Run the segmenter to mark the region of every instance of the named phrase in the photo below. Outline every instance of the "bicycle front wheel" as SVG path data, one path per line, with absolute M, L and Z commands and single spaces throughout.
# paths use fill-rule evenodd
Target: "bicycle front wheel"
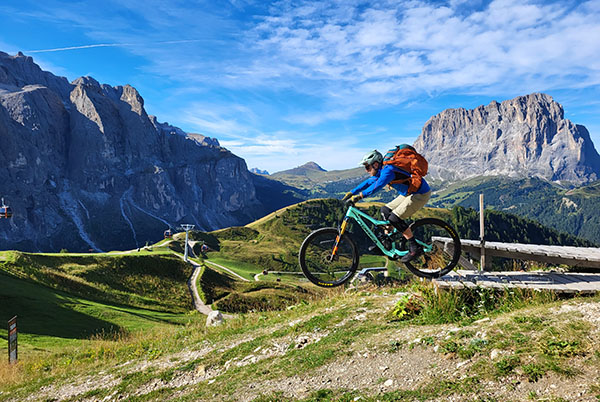
M 305 239 L 300 248 L 299 255 L 299 261 L 302 271 L 308 280 L 317 285 L 323 287 L 333 287 L 341 285 L 348 281 L 356 271 L 359 263 L 359 256 L 357 248 L 355 244 L 349 236 L 345 234 L 340 238 L 335 255 L 333 255 L 333 251 L 336 240 L 339 234 L 339 230 L 335 228 L 322 228 L 313 232 Z
M 442 276 L 454 269 L 458 262 L 461 252 L 461 248 L 460 239 L 456 231 L 447 223 L 439 219 L 433 218 L 426 218 L 415 221 L 410 227 L 418 243 L 422 246 L 424 251 L 422 255 L 410 262 L 405 264 L 409 271 L 418 276 L 428 278 L 437 278 Z

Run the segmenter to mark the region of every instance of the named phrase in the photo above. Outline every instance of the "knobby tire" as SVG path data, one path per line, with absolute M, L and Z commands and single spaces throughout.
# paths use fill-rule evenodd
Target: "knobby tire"
M 455 268 L 459 260 L 461 253 L 461 247 L 460 238 L 454 228 L 442 220 L 435 218 L 424 218 L 414 222 L 409 226 L 417 240 L 423 241 L 429 244 L 431 236 L 436 236 L 450 238 L 451 240 L 446 247 L 446 251 L 438 245 L 435 245 L 431 253 L 426 253 L 412 261 L 405 264 L 406 268 L 411 272 L 417 276 L 431 279 L 443 276 Z
M 303 273 L 308 280 L 317 286 L 330 288 L 342 285 L 351 279 L 358 268 L 359 260 L 359 253 L 356 245 L 346 232 L 340 239 L 338 250 L 337 260 L 329 261 L 327 259 L 331 254 L 335 240 L 339 234 L 339 229 L 330 227 L 315 230 L 305 238 L 300 248 L 299 255 L 299 263 Z

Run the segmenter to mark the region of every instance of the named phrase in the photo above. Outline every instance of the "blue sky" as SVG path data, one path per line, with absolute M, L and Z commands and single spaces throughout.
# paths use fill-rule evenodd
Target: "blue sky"
M 596 145 L 600 143 L 600 2 L 506 0 L 482 1 L 451 0 L 447 1 L 259 1 L 81 0 L 63 1 L 5 0 L 0 3 L 0 50 L 14 55 L 19 50 L 30 56 L 44 69 L 73 80 L 86 74 L 112 86 L 131 84 L 143 95 L 147 112 L 182 129 L 218 138 L 221 144 L 246 160 L 248 165 L 275 172 L 313 160 L 328 170 L 354 167 L 364 152 L 374 148 L 385 150 L 398 143 L 415 141 L 427 119 L 447 108 L 470 108 L 535 92 L 546 92 L 564 106 L 566 118 L 587 127 Z

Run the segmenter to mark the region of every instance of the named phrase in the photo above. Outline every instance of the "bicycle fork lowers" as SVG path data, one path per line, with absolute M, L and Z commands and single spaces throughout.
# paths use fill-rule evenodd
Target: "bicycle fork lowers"
M 330 261 L 334 261 L 336 257 L 338 250 L 340 240 L 344 233 L 348 224 L 349 219 L 349 215 L 347 214 L 344 219 L 342 223 L 338 234 L 334 243 L 334 244 L 330 258 Z

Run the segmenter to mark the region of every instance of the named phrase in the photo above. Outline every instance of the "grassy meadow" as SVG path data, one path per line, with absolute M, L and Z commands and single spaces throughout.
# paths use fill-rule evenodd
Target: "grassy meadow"
M 328 290 L 326 296 L 296 303 L 282 310 L 238 313 L 219 327 L 208 327 L 193 314 L 185 325 L 173 325 L 109 337 L 96 337 L 27 359 L 12 367 L 0 362 L 0 400 L 24 398 L 37 392 L 40 399 L 52 399 L 61 392 L 61 400 L 120 398 L 136 401 L 149 400 L 227 400 L 286 401 L 415 400 L 572 400 L 572 396 L 582 394 L 589 399 L 599 396 L 600 343 L 597 336 L 599 329 L 591 314 L 600 311 L 600 301 L 597 297 L 560 300 L 548 293 L 473 289 L 466 292 L 438 292 L 427 282 L 411 281 L 396 287 L 363 287 L 349 292 L 342 289 Z
M 317 226 L 337 226 L 346 210 L 338 200 L 315 200 L 288 207 L 248 226 L 228 228 L 208 233 L 193 232 L 195 262 L 201 266 L 197 284 L 202 301 L 228 314 L 222 326 L 206 327 L 206 317 L 194 311 L 186 283 L 194 268 L 182 261 L 183 235 L 137 250 L 99 254 L 0 252 L 0 320 L 19 315 L 19 362 L 12 366 L 0 359 L 0 401 L 35 400 L 181 400 L 331 401 L 520 400 L 600 400 L 600 297 L 561 299 L 550 293 L 476 288 L 462 291 L 444 291 L 409 274 L 393 275 L 396 280 L 329 289 L 317 288 L 298 275 L 297 250 L 304 237 Z M 361 266 L 385 266 L 389 262 L 377 255 L 361 256 Z M 428 208 L 417 216 L 432 216 L 453 220 L 453 211 Z M 0 327 L 0 355 L 7 356 L 7 329 Z M 380 204 L 366 202 L 361 206 L 375 217 Z M 222 265 L 242 276 L 245 282 L 207 261 Z M 353 236 L 361 248 L 368 244 L 355 230 Z M 207 244 L 212 250 L 201 254 L 201 243 Z

